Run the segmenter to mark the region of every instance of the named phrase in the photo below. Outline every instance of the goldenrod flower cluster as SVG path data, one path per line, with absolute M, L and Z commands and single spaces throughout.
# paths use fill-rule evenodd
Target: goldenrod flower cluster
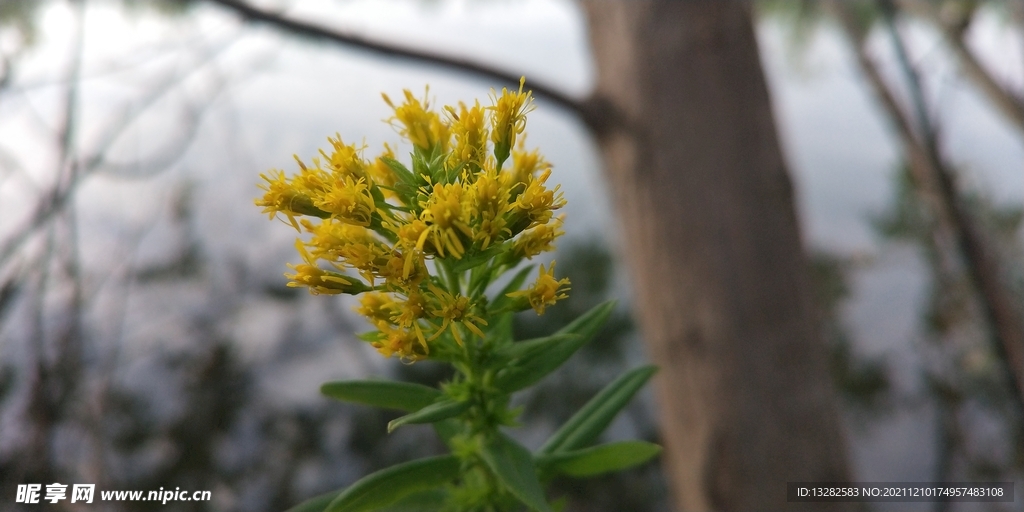
M 537 151 L 524 150 L 526 114 L 533 109 L 531 92 L 523 92 L 523 80 L 518 90 L 492 94 L 492 106 L 448 106 L 439 112 L 407 90 L 400 105 L 383 95 L 395 114 L 388 121 L 412 147 L 411 168 L 398 161 L 388 144 L 381 155 L 371 160 L 363 159 L 363 147 L 344 143 L 339 135 L 328 139 L 332 147 L 307 164 L 297 157 L 299 172 L 291 177 L 276 169 L 262 175 L 264 195 L 255 202 L 272 218 L 279 215 L 306 237 L 295 242 L 303 263 L 290 265 L 289 286 L 307 286 L 312 294 L 362 294 L 358 311 L 379 330 L 365 337 L 385 356 L 397 355 L 407 361 L 427 357 L 435 345 L 449 339 L 462 346 L 467 336 L 481 338 L 491 315 L 533 307 L 539 313 L 565 296 L 569 281 L 553 277 L 554 262 L 546 270 L 542 264 L 537 282 L 522 290 L 508 290 L 490 298 L 485 292 L 494 280 L 523 261 L 553 249 L 555 240 L 562 235 L 562 217 L 552 213 L 566 204 L 558 186 L 549 189 L 550 166 Z

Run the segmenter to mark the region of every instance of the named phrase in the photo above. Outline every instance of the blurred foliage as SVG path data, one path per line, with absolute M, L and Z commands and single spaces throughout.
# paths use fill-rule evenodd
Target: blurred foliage
M 865 357 L 855 353 L 847 330 L 842 321 L 840 310 L 843 301 L 849 298 L 850 290 L 848 282 L 851 264 L 842 258 L 822 252 L 816 252 L 811 255 L 811 274 L 817 308 L 818 324 L 823 331 L 823 336 L 828 349 L 830 371 L 835 385 L 849 408 L 861 418 L 871 418 L 890 411 L 892 406 L 890 394 L 891 386 L 885 356 Z
M 520 398 L 524 406 L 524 422 L 554 426 L 562 424 L 616 375 L 635 364 L 632 360 L 642 357 L 638 352 L 639 344 L 632 319 L 627 309 L 621 306 L 615 310 L 602 330 L 562 367 Z M 522 314 L 515 317 L 515 339 L 527 339 L 549 335 L 594 306 L 617 296 L 614 284 L 616 269 L 613 257 L 602 242 L 593 239 L 573 244 L 564 244 L 557 256 L 559 268 L 573 282 L 570 297 L 547 309 L 544 315 Z M 567 499 L 566 511 L 657 511 L 669 509 L 667 487 L 659 467 L 655 461 L 635 469 L 589 479 L 560 478 L 553 486 L 554 493 Z M 624 436 L 658 443 L 657 425 L 649 404 L 634 403 L 622 413 L 634 432 Z
M 911 178 L 909 169 L 904 166 L 896 174 L 895 196 L 888 210 L 873 220 L 877 232 L 887 239 L 913 244 L 928 268 L 929 289 L 921 320 L 926 343 L 917 347 L 923 362 L 923 398 L 938 410 L 937 480 L 964 480 L 1009 478 L 1024 467 L 1024 424 L 998 354 L 992 345 L 991 336 L 966 269 L 961 265 L 950 267 L 936 243 L 936 227 Z M 1017 304 L 1024 304 L 1024 253 L 1021 242 L 1023 211 L 1019 206 L 996 205 L 982 195 L 975 193 L 965 195 L 965 207 L 982 231 L 998 259 L 1006 265 L 1006 282 L 1017 298 Z
M 0 29 L 7 28 L 12 28 L 18 31 L 21 37 L 29 44 L 35 41 L 38 29 L 36 25 L 36 19 L 37 11 L 46 3 L 40 0 L 2 0 L 0 3 Z

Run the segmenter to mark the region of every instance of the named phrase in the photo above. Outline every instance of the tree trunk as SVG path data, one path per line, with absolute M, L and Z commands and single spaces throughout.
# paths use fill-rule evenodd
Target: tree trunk
M 834 392 L 827 373 L 825 348 L 815 318 L 790 181 L 780 150 L 751 20 L 750 5 L 742 2 L 610 1 L 584 1 L 598 73 L 596 97 L 618 112 L 620 123 L 599 135 L 608 175 L 624 230 L 625 258 L 632 274 L 637 316 L 652 359 L 661 366 L 658 389 L 667 475 L 679 510 L 777 510 L 801 505 L 786 503 L 786 481 L 848 481 L 846 453 Z

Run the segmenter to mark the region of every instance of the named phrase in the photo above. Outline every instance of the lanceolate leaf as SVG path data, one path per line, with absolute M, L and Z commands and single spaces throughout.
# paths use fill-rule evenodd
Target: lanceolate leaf
M 512 343 L 513 339 L 513 313 L 508 312 L 496 315 L 495 319 L 489 327 L 487 334 L 491 346 L 502 347 Z
M 537 466 L 544 471 L 578 477 L 584 477 L 626 469 L 643 463 L 658 455 L 661 451 L 661 447 L 655 444 L 642 441 L 626 441 L 607 444 L 599 446 L 542 456 L 537 458 Z
M 394 159 L 386 157 L 382 157 L 382 161 L 393 171 L 400 181 L 408 185 L 415 187 L 417 183 L 416 179 L 412 172 L 406 168 L 404 164 Z
M 559 341 L 546 345 L 543 350 L 534 350 L 524 349 L 525 354 L 511 363 L 510 367 L 498 374 L 494 385 L 499 389 L 506 392 L 513 392 L 532 385 L 556 369 L 581 347 L 591 340 L 610 315 L 615 305 L 614 301 L 609 301 L 595 307 L 556 333 L 558 335 L 575 335 L 571 338 L 564 338 Z
M 498 434 L 492 441 L 485 445 L 482 455 L 485 462 L 511 494 L 535 511 L 542 512 L 550 512 L 550 508 L 545 498 L 543 490 L 538 479 L 531 454 L 527 449 L 502 434 Z
M 557 431 L 549 439 L 539 451 L 540 454 L 549 454 L 579 449 L 593 442 L 607 427 L 618 413 L 644 385 L 657 370 L 655 366 L 644 366 L 626 373 L 607 386 L 586 404 Z
M 444 487 L 416 492 L 408 495 L 399 501 L 383 509 L 378 512 L 414 512 L 437 511 L 443 509 L 450 494 Z
M 494 256 L 502 253 L 512 247 L 512 243 L 508 241 L 502 243 L 490 246 L 489 248 L 474 255 L 456 260 L 451 267 L 452 271 L 459 273 L 463 272 L 479 265 L 485 262 Z
M 385 408 L 397 409 L 409 412 L 419 410 L 435 402 L 442 394 L 439 390 L 430 387 L 412 383 L 389 381 L 342 381 L 325 383 L 321 387 L 321 393 L 329 397 L 341 400 Z
M 434 403 L 412 413 L 398 418 L 389 422 L 388 427 L 389 433 L 400 426 L 407 424 L 414 424 L 431 423 L 455 417 L 470 407 L 469 402 L 461 402 L 449 399 L 442 401 Z
M 352 512 L 375 511 L 399 502 L 410 494 L 438 488 L 455 479 L 458 475 L 460 464 L 459 459 L 452 455 L 448 455 L 415 460 L 397 465 L 374 473 L 359 480 L 340 494 L 327 507 L 324 512 Z
M 514 343 L 497 352 L 495 355 L 502 358 L 515 361 L 527 362 L 544 352 L 556 351 L 558 345 L 574 341 L 578 341 L 579 335 L 573 334 L 556 334 L 550 336 L 528 340 L 520 341 Z

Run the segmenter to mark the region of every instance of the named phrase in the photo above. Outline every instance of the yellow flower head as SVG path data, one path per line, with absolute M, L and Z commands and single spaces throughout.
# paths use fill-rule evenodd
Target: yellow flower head
M 515 240 L 514 247 L 514 252 L 517 257 L 524 257 L 529 259 L 544 252 L 554 250 L 554 241 L 565 233 L 561 230 L 564 220 L 564 215 L 561 215 L 549 223 L 539 225 L 524 232 Z
M 376 267 L 375 271 L 378 276 L 384 279 L 389 289 L 403 291 L 414 290 L 429 274 L 424 263 L 423 254 L 417 251 L 410 251 L 407 256 L 397 252 L 392 253 L 383 265 Z
M 567 203 L 559 190 L 560 186 L 556 186 L 552 191 L 544 186 L 551 173 L 550 167 L 542 173 L 539 177 L 529 180 L 526 187 L 516 200 L 515 207 L 527 215 L 530 221 L 529 227 L 547 223 L 552 218 L 552 211 L 562 207 Z
M 397 107 L 386 94 L 382 94 L 386 103 L 394 110 L 395 114 L 389 121 L 399 129 L 399 133 L 419 149 L 429 152 L 439 143 L 442 151 L 446 151 L 450 132 L 448 127 L 437 114 L 430 109 L 426 96 L 422 102 L 414 97 L 410 90 L 404 90 L 405 103 Z
M 331 188 L 314 200 L 314 205 L 318 208 L 331 214 L 337 219 L 360 226 L 368 226 L 372 218 L 372 214 L 377 210 L 367 182 L 365 178 L 355 179 L 351 176 L 345 176 L 334 180 Z
M 314 168 L 307 167 L 297 155 L 293 155 L 300 168 L 299 174 L 293 177 L 292 182 L 293 187 L 311 196 L 320 196 L 326 193 L 332 188 L 334 180 L 329 173 L 320 168 L 318 159 L 313 158 Z
M 518 92 L 511 92 L 503 88 L 500 96 L 496 96 L 492 89 L 493 106 L 487 108 L 493 111 L 491 119 L 491 137 L 494 144 L 494 154 L 499 166 L 508 158 L 511 148 L 515 146 L 517 135 L 525 131 L 526 119 L 526 114 L 533 110 L 531 91 L 523 92 L 526 77 L 521 77 L 520 84 Z
M 453 168 L 461 164 L 468 165 L 473 174 L 482 168 L 487 157 L 488 132 L 484 117 L 484 109 L 477 103 L 471 108 L 467 109 L 466 104 L 459 102 L 460 109 L 458 113 L 450 106 L 446 108 L 452 120 L 451 129 L 456 144 L 450 155 L 449 165 Z
M 485 337 L 488 288 L 509 265 L 552 249 L 564 222 L 552 214 L 566 203 L 558 187 L 546 188 L 550 166 L 537 151 L 524 150 L 526 114 L 532 110 L 532 96 L 521 79 L 519 90 L 492 92 L 492 106 L 460 103 L 435 112 L 426 95 L 419 99 L 406 89 L 400 105 L 383 95 L 394 114 L 388 121 L 413 148 L 411 165 L 401 163 L 387 143 L 379 157 L 364 161 L 363 147 L 345 143 L 338 133 L 327 139 L 331 147 L 319 151 L 308 166 L 296 156 L 299 170 L 290 177 L 275 169 L 261 175 L 263 196 L 254 202 L 272 217 L 280 214 L 304 236 L 295 243 L 303 262 L 290 266 L 288 286 L 305 286 L 314 294 L 363 294 L 355 310 L 379 329 L 368 338 L 381 354 L 413 361 L 429 356 L 431 342 L 441 337 L 442 351 Z M 555 280 L 551 264 L 528 289 L 511 293 L 514 310 L 533 308 L 539 313 L 567 295 L 568 279 Z
M 394 321 L 399 325 L 406 328 L 411 328 L 419 319 L 424 317 L 426 313 L 427 303 L 426 299 L 422 293 L 416 291 L 409 294 L 407 298 L 404 302 L 397 302 L 396 305 L 397 314 Z
M 357 294 L 370 289 L 354 278 L 337 273 L 323 270 L 316 266 L 315 261 L 305 249 L 300 241 L 296 241 L 296 248 L 303 257 L 304 263 L 295 265 L 289 264 L 288 266 L 295 270 L 295 274 L 285 274 L 291 281 L 286 285 L 290 287 L 298 287 L 305 286 L 309 288 L 311 294 L 339 294 L 344 293 Z
M 340 137 L 337 133 L 334 138 L 327 137 L 333 148 L 331 155 L 327 155 L 322 149 L 320 152 L 326 160 L 330 169 L 337 178 L 349 177 L 356 178 L 364 178 L 366 175 L 367 164 L 359 155 L 361 148 L 358 148 L 354 145 L 345 145 Z
M 531 151 L 525 151 L 522 141 L 512 153 L 513 165 L 511 172 L 503 175 L 509 182 L 510 187 L 520 183 L 525 184 L 534 178 L 537 172 L 542 169 L 550 168 L 551 166 L 543 157 L 537 148 Z
M 484 334 L 478 326 L 487 325 L 486 321 L 472 312 L 473 305 L 467 297 L 456 294 L 452 294 L 430 284 L 429 289 L 433 295 L 432 308 L 429 313 L 434 317 L 442 320 L 442 324 L 430 340 L 436 339 L 448 328 L 459 345 L 464 345 L 458 325 L 463 325 L 474 334 L 482 338 Z
M 385 263 L 390 250 L 388 246 L 376 238 L 370 230 L 360 226 L 327 220 L 312 229 L 313 236 L 308 245 L 313 249 L 313 253 L 317 258 L 324 259 L 338 266 L 343 266 L 359 270 L 362 276 L 372 284 L 374 280 L 373 272 L 377 266 Z
M 540 315 L 544 314 L 545 308 L 554 305 L 557 301 L 568 297 L 567 292 L 569 289 L 570 282 L 568 278 L 564 278 L 560 280 L 554 279 L 554 270 L 555 262 L 552 262 L 548 271 L 541 264 L 538 278 L 534 284 L 527 289 L 507 294 L 511 298 L 524 297 L 528 300 L 530 306 Z
M 295 190 L 294 186 L 289 182 L 281 170 L 273 170 L 266 174 L 259 175 L 267 183 L 258 185 L 265 193 L 263 197 L 255 200 L 255 205 L 263 207 L 262 213 L 268 214 L 272 220 L 278 213 L 283 213 L 290 223 L 298 232 L 299 226 L 295 218 L 296 215 L 301 215 L 308 211 L 316 210 L 309 196 Z
M 397 354 L 403 361 L 412 362 L 423 359 L 430 353 L 427 344 L 419 338 L 414 331 L 386 326 L 382 326 L 381 331 L 386 337 L 382 340 L 371 343 L 384 357 L 390 357 Z
M 481 250 L 485 249 L 493 242 L 511 233 L 506 227 L 506 214 L 510 209 L 509 197 L 510 193 L 508 188 L 493 169 L 488 169 L 479 175 L 478 179 L 470 186 L 471 210 L 475 232 L 473 241 L 479 241 Z
M 421 219 L 428 224 L 428 231 L 421 235 L 418 244 L 418 249 L 422 250 L 428 233 L 434 246 L 440 256 L 444 257 L 446 251 L 457 258 L 461 258 L 466 249 L 459 237 L 460 232 L 470 239 L 474 237 L 469 225 L 471 212 L 471 207 L 466 189 L 461 182 L 446 185 L 438 184 L 434 185 L 428 198 L 423 204 Z
M 392 318 L 395 312 L 396 304 L 388 294 L 377 292 L 370 292 L 362 295 L 360 299 L 360 305 L 354 309 L 359 314 L 367 318 L 376 326 L 383 324 L 393 324 Z

